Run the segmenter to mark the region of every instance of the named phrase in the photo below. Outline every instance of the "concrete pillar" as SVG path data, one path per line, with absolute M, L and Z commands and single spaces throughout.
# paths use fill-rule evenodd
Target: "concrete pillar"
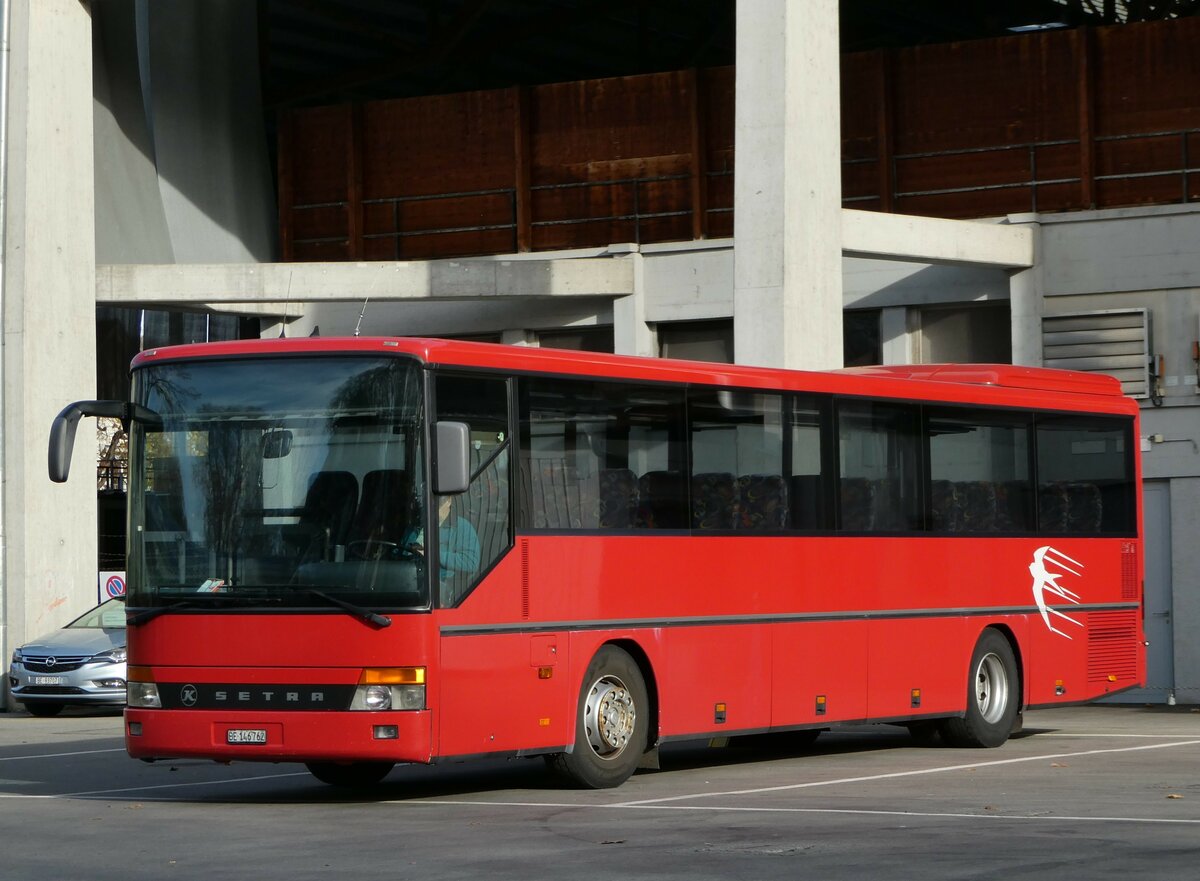
M 500 342 L 506 345 L 511 345 L 525 347 L 539 347 L 539 342 L 536 333 L 523 329 L 509 329 L 502 331 Z
M 1042 237 L 1040 224 L 1035 221 L 1020 224 L 1033 232 L 1033 266 L 1012 272 L 1009 279 L 1012 344 L 1012 364 L 1025 366 L 1043 366 L 1042 317 L 1043 313 L 1044 285 L 1042 259 Z
M 93 179 L 92 35 L 88 5 L 77 0 L 10 0 L 8 127 L 4 146 L 7 164 L 3 280 L 3 584 L 3 629 L 0 633 L 0 656 L 6 663 L 13 646 L 66 623 L 95 603 L 97 571 L 95 429 L 87 419 L 76 440 L 75 472 L 68 484 L 57 486 L 48 481 L 46 460 L 50 422 L 59 409 L 73 400 L 95 396 L 95 245 Z
M 886 365 L 905 365 L 914 363 L 912 339 L 909 327 L 909 309 L 903 306 L 882 308 L 880 316 L 880 331 L 882 363 Z
M 633 253 L 628 256 L 614 259 L 633 261 L 633 294 L 616 298 L 613 302 L 614 354 L 658 357 L 658 347 L 657 332 L 646 320 L 645 259 L 641 253 Z
M 842 366 L 841 199 L 838 7 L 836 0 L 738 0 L 736 30 L 735 141 L 736 146 L 734 291 L 735 357 L 739 363 L 806 369 L 836 368 Z

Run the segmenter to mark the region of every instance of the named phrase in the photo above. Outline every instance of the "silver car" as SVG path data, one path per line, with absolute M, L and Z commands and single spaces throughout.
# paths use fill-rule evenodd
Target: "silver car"
M 123 597 L 103 602 L 61 629 L 15 649 L 8 678 L 12 694 L 32 714 L 38 716 L 54 716 L 67 706 L 122 707 L 126 700 L 126 623 Z

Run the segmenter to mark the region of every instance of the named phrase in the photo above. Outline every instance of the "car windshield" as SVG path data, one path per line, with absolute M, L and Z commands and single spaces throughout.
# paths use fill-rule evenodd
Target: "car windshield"
M 124 629 L 126 625 L 126 616 L 124 600 L 119 599 L 111 599 L 90 610 L 65 626 L 71 629 Z
M 336 599 L 373 609 L 410 609 L 428 606 L 428 592 L 421 562 L 404 552 L 405 537 L 424 523 L 421 371 L 415 362 L 399 358 L 316 356 L 187 361 L 150 366 L 136 371 L 134 399 L 155 415 L 135 422 L 131 431 L 130 550 L 128 588 L 130 606 L 229 609 L 253 607 L 336 608 Z

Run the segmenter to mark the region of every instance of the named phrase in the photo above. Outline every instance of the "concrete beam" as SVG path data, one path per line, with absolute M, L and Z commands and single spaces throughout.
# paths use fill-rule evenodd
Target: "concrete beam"
M 339 302 L 421 300 L 466 300 L 491 297 L 625 296 L 634 293 L 634 269 L 630 260 L 607 258 L 513 260 L 483 257 L 459 260 L 365 263 L 330 263 L 145 265 L 123 264 L 96 267 L 96 302 L 103 305 L 178 307 L 209 304 L 272 304 L 282 314 L 284 304 L 311 302 Z
M 1031 267 L 1034 262 L 1034 238 L 1031 229 L 991 223 L 890 214 L 850 209 L 842 209 L 842 243 L 844 256 L 926 263 L 1019 269 Z

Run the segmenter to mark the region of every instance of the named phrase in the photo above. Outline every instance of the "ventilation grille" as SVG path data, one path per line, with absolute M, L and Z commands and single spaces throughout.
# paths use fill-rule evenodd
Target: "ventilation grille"
M 530 590 L 529 567 L 529 553 L 528 540 L 521 540 L 520 545 L 521 575 L 521 618 L 527 620 L 530 616 Z
M 1048 367 L 1111 375 L 1121 382 L 1123 393 L 1132 397 L 1146 398 L 1149 391 L 1150 335 L 1149 316 L 1147 309 L 1127 309 L 1045 316 L 1042 321 L 1044 366 Z
M 1121 566 L 1121 595 L 1124 600 L 1136 600 L 1140 597 L 1138 565 L 1136 550 L 1136 545 L 1130 542 L 1125 542 L 1122 547 Z
M 1138 635 L 1136 610 L 1115 612 L 1102 612 L 1090 614 L 1088 625 L 1088 683 L 1099 683 L 1108 681 L 1110 676 L 1115 676 L 1119 680 L 1130 680 L 1137 676 L 1137 643 Z

